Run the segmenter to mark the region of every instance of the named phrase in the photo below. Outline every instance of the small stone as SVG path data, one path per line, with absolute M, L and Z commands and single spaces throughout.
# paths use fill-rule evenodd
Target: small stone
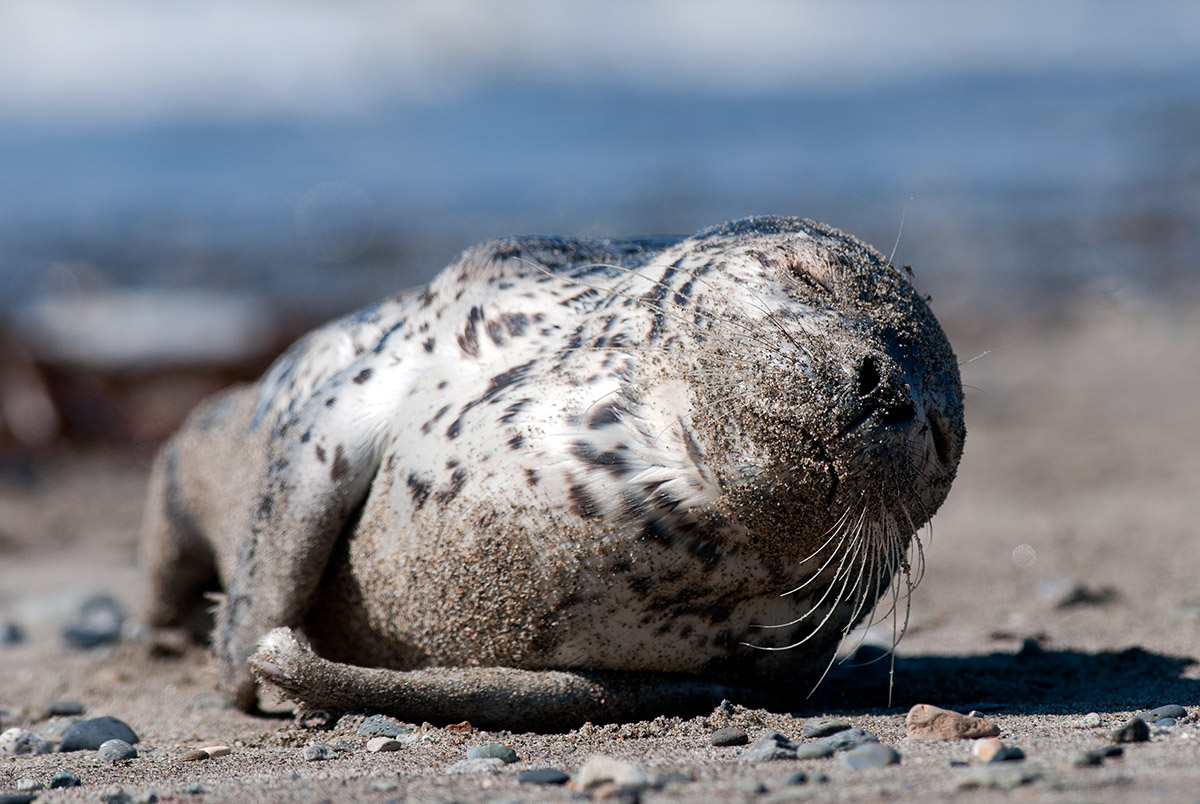
M 109 595 L 101 594 L 92 597 L 85 601 L 75 622 L 65 627 L 62 633 L 64 639 L 70 646 L 81 649 L 90 649 L 119 640 L 124 619 L 124 614 L 119 603 Z
M 157 794 L 151 791 L 147 791 L 136 796 L 132 800 L 132 804 L 156 804 L 159 800 Z
M 1080 751 L 1072 758 L 1072 764 L 1077 767 L 1089 767 L 1100 766 L 1103 761 L 1103 755 L 1099 752 L 1094 750 Z
M 19 792 L 36 792 L 44 789 L 44 785 L 40 782 L 34 779 L 28 778 L 17 779 L 15 785 L 15 789 Z
M 806 738 L 822 738 L 851 728 L 851 724 L 836 718 L 828 717 L 819 717 L 806 720 L 801 729 L 801 735 Z
M 19 644 L 25 640 L 25 636 L 23 631 L 16 623 L 7 622 L 0 622 L 0 648 L 6 647 Z
M 131 804 L 133 798 L 121 788 L 114 788 L 101 792 L 100 799 L 103 804 Z
M 839 755 L 839 763 L 842 767 L 854 770 L 882 767 L 901 763 L 901 757 L 892 747 L 876 742 L 868 742 L 856 746 L 844 752 Z
M 228 755 L 232 752 L 232 748 L 227 745 L 214 745 L 210 746 L 204 746 L 199 749 L 207 754 L 210 758 L 214 758 Z
M 413 731 L 412 726 L 406 726 L 391 718 L 381 715 L 372 715 L 364 720 L 357 730 L 357 735 L 370 737 L 379 736 L 394 738 L 404 733 Z
M 53 747 L 49 742 L 24 729 L 13 727 L 0 734 L 0 758 L 11 756 L 34 754 L 46 754 L 51 752 Z
M 1175 704 L 1168 704 L 1148 711 L 1141 716 L 1146 722 L 1158 725 L 1158 721 L 1165 719 L 1179 720 L 1187 716 L 1187 712 L 1183 707 Z
M 554 768 L 539 768 L 524 771 L 518 774 L 518 782 L 539 785 L 560 785 L 564 784 L 570 780 L 570 776 L 566 773 Z
M 927 704 L 916 704 L 908 713 L 906 717 L 907 736 L 914 739 L 935 740 L 952 740 L 978 738 L 997 736 L 1000 732 L 997 726 L 980 718 L 968 716 Z
M 747 732 L 741 728 L 731 727 L 729 728 L 722 728 L 712 733 L 710 740 L 712 745 L 717 747 L 740 746 L 748 744 L 749 740 Z
M 312 762 L 315 761 L 325 761 L 331 759 L 335 756 L 336 752 L 331 746 L 317 743 L 306 745 L 302 750 L 301 755 L 304 761 Z
M 114 762 L 133 759 L 137 757 L 137 750 L 126 741 L 118 739 L 110 739 L 101 744 L 97 750 L 97 754 L 102 761 Z
M 52 716 L 72 716 L 84 714 L 85 709 L 82 703 L 78 701 L 65 699 L 50 702 L 46 706 L 48 714 Z
M 601 755 L 593 755 L 584 765 L 574 777 L 574 785 L 576 789 L 585 792 L 606 783 L 611 783 L 617 788 L 641 789 L 649 785 L 651 780 L 647 773 L 636 765 Z
M 1175 718 L 1167 717 L 1153 721 L 1152 725 L 1157 728 L 1164 729 L 1177 725 L 1177 722 Z
M 751 779 L 740 782 L 737 786 L 740 791 L 752 795 L 760 795 L 769 791 L 767 787 L 761 780 Z
M 24 793 L 4 794 L 0 793 L 0 804 L 30 804 L 38 798 L 37 793 Z
M 832 753 L 847 751 L 863 744 L 879 742 L 878 737 L 862 728 L 854 727 L 834 733 L 829 736 L 801 745 L 797 750 L 797 758 L 808 758 L 818 756 L 827 756 Z M 809 753 L 814 750 L 818 750 L 822 753 Z M 825 749 L 829 749 L 829 753 L 824 753 Z
M 183 785 L 178 788 L 179 792 L 186 795 L 201 795 L 207 793 L 208 789 L 200 783 L 196 782 L 191 782 Z
M 1025 759 L 1025 754 L 1020 748 L 1013 746 L 1004 746 L 994 755 L 987 761 L 994 763 L 1020 761 Z
M 392 752 L 400 750 L 404 745 L 397 740 L 383 736 L 377 736 L 368 740 L 366 745 L 367 751 L 371 753 Z
M 456 775 L 482 773 L 498 774 L 505 763 L 500 759 L 495 757 L 487 757 L 483 758 L 472 758 L 460 760 L 448 766 L 445 770 L 446 775 Z
M 747 748 L 738 755 L 737 760 L 744 762 L 761 762 L 785 759 L 796 759 L 798 744 L 779 733 L 774 731 L 768 731 L 761 735 Z
M 511 747 L 494 743 L 477 746 L 473 746 L 467 749 L 466 755 L 467 759 L 477 759 L 496 758 L 507 764 L 517 762 L 519 758 L 515 751 Z
M 972 746 L 972 754 L 983 761 L 988 762 L 1004 748 L 1003 742 L 999 738 L 993 737 L 977 739 Z
M 1129 743 L 1150 741 L 1149 725 L 1142 718 L 1135 716 L 1128 721 L 1120 728 L 1111 733 L 1110 738 L 1113 743 Z
M 798 771 L 789 776 L 785 781 L 785 785 L 791 786 L 802 785 L 806 784 L 808 781 L 808 775 L 803 771 Z
M 71 788 L 80 786 L 81 782 L 80 778 L 72 772 L 63 770 L 55 773 L 50 777 L 49 784 L 49 789 Z
M 1098 728 L 1102 726 L 1102 720 L 1100 715 L 1094 711 L 1086 715 L 1074 724 L 1076 728 Z
M 958 789 L 983 788 L 991 788 L 1010 789 L 1042 778 L 1044 772 L 1039 768 L 1020 763 L 989 764 L 972 767 L 958 782 Z
M 202 749 L 194 749 L 186 752 L 178 758 L 180 762 L 206 761 L 211 758 L 211 755 L 206 751 Z
M 466 734 L 470 734 L 474 732 L 474 726 L 468 721 L 464 721 L 457 723 L 448 725 L 444 727 L 446 731 L 454 733 Z
M 122 740 L 131 745 L 138 743 L 139 738 L 127 724 L 115 717 L 104 716 L 76 723 L 65 730 L 58 751 L 63 752 L 82 750 L 96 750 L 105 742 L 112 739 Z
M 371 784 L 369 789 L 374 792 L 390 792 L 399 789 L 399 785 L 394 782 L 386 781 L 379 781 Z

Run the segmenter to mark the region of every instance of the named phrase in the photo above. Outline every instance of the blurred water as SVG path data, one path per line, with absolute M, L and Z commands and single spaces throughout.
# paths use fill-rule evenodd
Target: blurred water
M 1109 67 L 1093 51 L 1083 70 L 1041 55 L 1023 69 L 995 68 L 963 51 L 949 54 L 958 69 L 899 69 L 891 79 L 875 54 L 872 81 L 758 81 L 740 90 L 729 81 L 627 81 L 596 74 L 561 82 L 546 65 L 450 88 L 395 93 L 368 103 L 329 104 L 330 87 L 318 87 L 325 102 L 303 112 L 280 107 L 218 112 L 177 108 L 158 98 L 152 114 L 126 97 L 116 114 L 87 114 L 16 104 L 23 112 L 0 122 L 0 316 L 41 293 L 115 285 L 236 288 L 267 295 L 280 304 L 333 310 L 427 278 L 460 249 L 489 237 L 518 233 L 618 235 L 686 233 L 718 221 L 760 213 L 793 214 L 832 222 L 916 267 L 921 286 L 962 305 L 1023 304 L 1096 288 L 1129 288 L 1160 295 L 1194 292 L 1200 269 L 1200 56 L 1173 58 L 1152 59 L 1153 38 L 1143 30 L 1139 49 L 1115 54 Z M 1102 44 L 1120 34 L 1120 23 L 1110 23 L 1104 36 L 1077 40 Z M 1138 53 L 1150 60 L 1136 70 L 1129 66 Z M 483 29 L 473 42 L 493 41 Z M 17 97 L 5 84 L 0 99 Z

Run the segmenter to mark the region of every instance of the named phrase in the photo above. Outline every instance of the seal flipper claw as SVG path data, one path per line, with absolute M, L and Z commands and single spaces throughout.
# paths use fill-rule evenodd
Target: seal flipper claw
M 669 711 L 675 714 L 708 712 L 724 698 L 745 698 L 748 693 L 721 684 L 662 675 L 531 670 L 491 667 L 450 667 L 408 671 L 352 666 L 325 660 L 297 640 L 290 628 L 276 628 L 264 637 L 248 663 L 260 681 L 273 686 L 305 710 L 342 711 L 365 708 L 413 722 L 450 722 L 468 720 L 481 727 L 547 731 L 566 730 L 588 722 L 618 722 L 644 719 L 649 712 Z

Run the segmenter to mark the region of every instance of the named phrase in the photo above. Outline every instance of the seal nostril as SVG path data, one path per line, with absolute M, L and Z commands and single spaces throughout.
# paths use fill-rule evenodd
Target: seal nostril
M 858 392 L 860 396 L 867 396 L 878 387 L 881 378 L 876 360 L 872 357 L 868 356 L 863 361 L 859 369 L 858 386 Z
M 929 416 L 929 425 L 934 445 L 935 451 L 939 460 L 943 465 L 950 466 L 952 463 L 950 452 L 951 451 L 949 439 L 941 422 L 937 416 Z
M 889 405 L 881 407 L 881 420 L 884 425 L 895 425 L 907 422 L 913 419 L 916 413 L 915 408 L 911 402 L 906 401 L 895 405 Z

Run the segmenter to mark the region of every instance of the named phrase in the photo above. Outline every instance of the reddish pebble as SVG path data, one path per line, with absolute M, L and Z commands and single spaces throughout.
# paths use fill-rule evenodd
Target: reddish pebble
M 952 740 L 996 737 L 1000 732 L 997 726 L 981 718 L 966 715 L 926 704 L 918 704 L 911 709 L 906 718 L 907 736 L 915 739 L 938 740 Z

